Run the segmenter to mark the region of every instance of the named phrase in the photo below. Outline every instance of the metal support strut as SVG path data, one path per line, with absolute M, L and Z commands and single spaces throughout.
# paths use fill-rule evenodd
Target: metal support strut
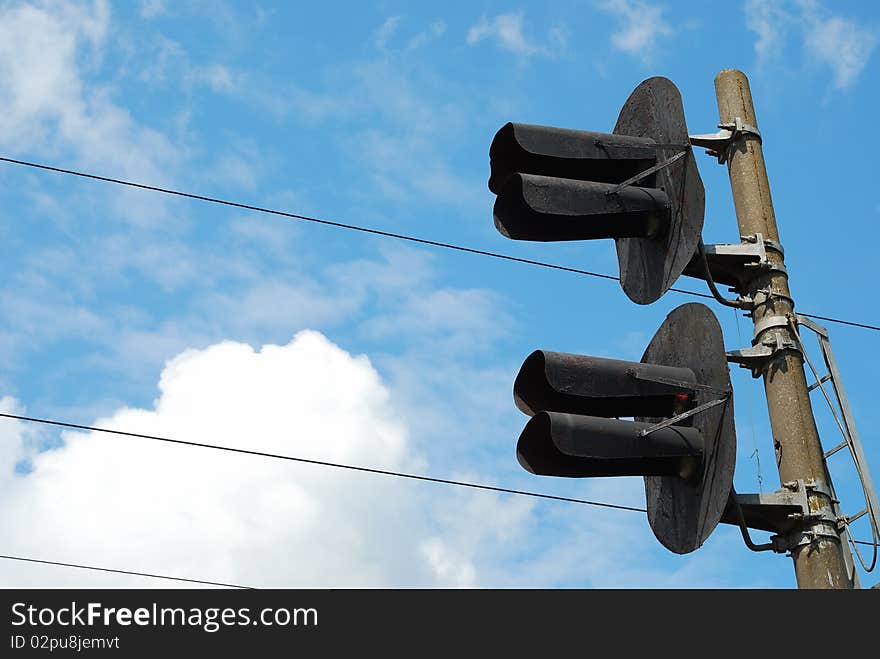
M 809 392 L 819 388 L 844 439 L 843 443 L 824 453 L 827 468 L 827 458 L 834 454 L 844 447 L 848 448 L 863 490 L 866 504 L 864 509 L 852 515 L 839 515 L 855 554 L 866 573 L 871 571 L 876 567 L 880 540 L 880 508 L 860 438 L 856 429 L 855 422 L 842 382 L 828 332 L 824 327 L 801 315 L 789 319 L 790 326 L 815 380 L 814 384 L 809 387 Z M 869 564 L 864 561 L 849 532 L 849 525 L 857 519 L 867 514 L 872 532 L 873 555 Z M 805 326 L 817 335 L 827 370 L 826 376 L 820 376 L 809 357 L 797 329 L 798 324 Z M 823 384 L 827 381 L 831 382 L 840 412 L 840 416 Z
M 760 131 L 754 126 L 745 123 L 738 115 L 732 123 L 719 123 L 718 128 L 722 129 L 717 133 L 693 135 L 688 137 L 692 145 L 706 148 L 709 156 L 717 157 L 719 164 L 724 164 L 729 158 L 729 150 L 738 140 L 748 137 L 754 138 L 760 143 L 762 139 Z

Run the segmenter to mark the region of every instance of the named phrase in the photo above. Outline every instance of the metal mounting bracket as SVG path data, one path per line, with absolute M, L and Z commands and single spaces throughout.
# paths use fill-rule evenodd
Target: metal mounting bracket
M 760 336 L 764 331 L 775 328 L 789 328 L 789 322 L 788 317 L 776 315 L 767 315 L 758 320 L 754 325 L 754 340 L 758 341 Z
M 775 251 L 782 254 L 783 250 L 779 242 L 767 240 L 760 234 L 741 237 L 742 242 L 735 244 L 716 244 L 704 245 L 705 254 L 713 281 L 718 284 L 730 286 L 733 290 L 741 295 L 746 292 L 750 281 L 758 272 L 775 271 L 788 275 L 784 264 L 771 263 L 767 257 L 767 250 Z M 682 273 L 689 276 L 705 280 L 706 276 L 700 253 L 696 253 Z
M 763 244 L 764 248 L 777 252 L 782 256 L 784 256 L 784 249 L 780 242 L 764 238 L 762 234 L 758 233 L 759 234 L 752 234 L 744 236 L 741 236 L 741 240 L 748 243 Z
M 839 541 L 841 523 L 833 509 L 833 504 L 837 503 L 830 488 L 813 481 L 800 480 L 785 483 L 781 489 L 771 493 L 732 495 L 720 521 L 738 525 L 737 503 L 741 509 L 747 527 L 776 533 L 771 539 L 774 552 L 783 553 L 796 547 L 814 542 L 822 537 Z M 815 508 L 810 507 L 809 497 L 817 492 L 828 498 L 832 505 Z M 808 528 L 801 529 L 805 522 Z
M 775 358 L 777 354 L 783 351 L 794 351 L 800 353 L 800 349 L 795 342 L 785 339 L 780 334 L 774 334 L 762 340 L 752 347 L 739 350 L 728 351 L 726 354 L 728 363 L 736 363 L 743 367 L 751 370 L 753 379 L 761 376 L 769 364 Z
M 735 142 L 745 137 L 752 137 L 761 142 L 762 138 L 759 130 L 755 127 L 744 123 L 740 117 L 736 117 L 734 123 L 724 123 L 718 124 L 719 132 L 715 133 L 688 136 L 692 145 L 706 148 L 709 156 L 717 157 L 719 164 L 723 164 L 728 160 L 730 149 Z
M 772 305 L 775 300 L 782 300 L 786 301 L 791 309 L 794 309 L 794 300 L 789 296 L 773 291 L 768 288 L 763 288 L 756 290 L 754 296 L 740 296 L 743 303 L 742 309 L 750 311 L 761 305 L 768 304 Z

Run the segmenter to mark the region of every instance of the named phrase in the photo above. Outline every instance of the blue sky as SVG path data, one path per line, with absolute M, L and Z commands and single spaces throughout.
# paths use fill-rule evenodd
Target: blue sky
M 4 155 L 616 275 L 613 243 L 529 244 L 505 240 L 492 226 L 487 149 L 496 130 L 509 120 L 609 132 L 627 95 L 644 78 L 663 74 L 681 89 L 690 133 L 713 132 L 718 119 L 712 78 L 723 68 L 740 68 L 750 76 L 793 293 L 800 311 L 879 324 L 871 286 L 880 202 L 870 194 L 875 169 L 870 138 L 876 119 L 880 12 L 872 3 L 800 1 L 738 4 L 620 0 L 546 3 L 250 3 L 149 1 L 138 3 L 0 3 L 0 150 Z M 0 283 L 0 397 L 5 410 L 118 428 L 639 506 L 645 503 L 641 479 L 561 480 L 533 477 L 518 467 L 513 449 L 524 418 L 513 405 L 511 387 L 520 362 L 537 348 L 636 360 L 667 312 L 692 298 L 672 292 L 646 308 L 631 303 L 615 283 L 445 251 L 3 164 L 0 168 L 0 243 L 5 275 Z M 747 551 L 734 528 L 720 528 L 693 555 L 673 556 L 656 542 L 642 514 L 510 497 L 138 443 L 2 421 L 3 553 L 256 585 L 302 586 L 794 587 L 790 559 Z M 733 369 L 738 436 L 737 490 L 778 487 L 762 386 L 740 369 Z M 828 324 L 871 467 L 880 469 L 872 379 L 880 333 Z M 697 159 L 706 190 L 706 243 L 738 241 L 726 170 L 701 153 Z M 7 563 L 0 565 L 0 583 L 11 585 L 150 585 L 142 580 Z M 841 453 L 830 466 L 849 513 L 862 508 L 851 467 Z M 730 349 L 747 345 L 752 323 L 714 304 Z M 827 447 L 839 443 L 817 397 L 817 418 Z M 702 291 L 698 280 L 681 280 L 678 285 Z

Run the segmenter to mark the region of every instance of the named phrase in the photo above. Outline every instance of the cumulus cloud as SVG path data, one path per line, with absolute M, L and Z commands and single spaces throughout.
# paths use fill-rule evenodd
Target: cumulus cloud
M 782 55 L 793 33 L 799 38 L 804 52 L 809 59 L 830 69 L 835 89 L 843 89 L 852 86 L 866 66 L 880 39 L 880 30 L 876 25 L 864 24 L 855 19 L 835 14 L 816 0 L 795 0 L 790 2 L 769 4 L 755 0 L 745 2 L 747 27 L 757 35 L 754 48 L 760 66 L 766 66 Z
M 38 426 L 5 419 L 0 422 L 0 524 L 4 529 L 3 554 L 255 586 L 308 587 L 636 586 L 725 585 L 702 561 L 684 560 L 672 571 L 658 567 L 652 555 L 659 552 L 643 517 L 602 509 L 578 510 L 550 504 L 538 511 L 530 500 L 271 459 L 100 433 L 64 430 L 59 439 Z M 367 357 L 349 354 L 316 331 L 301 331 L 288 344 L 253 347 L 232 340 L 181 353 L 166 364 L 158 383 L 158 395 L 150 408 L 123 407 L 92 422 L 100 427 L 324 461 L 493 483 L 477 471 L 441 473 L 426 460 L 396 400 Z M 167 586 L 169 582 L 0 561 L 0 586 Z M 585 498 L 641 505 L 640 479 L 600 479 L 585 484 Z M 12 398 L 3 398 L 0 411 L 22 414 L 26 411 Z
M 0 426 L 0 522 L 4 529 L 4 553 L 263 586 L 472 586 L 482 577 L 476 554 L 484 538 L 516 532 L 530 512 L 531 504 L 477 493 L 450 495 L 403 481 L 318 467 L 97 433 L 64 431 L 60 447 L 35 454 L 27 440 L 28 425 L 4 421 Z M 418 456 L 379 376 L 365 356 L 352 356 L 315 331 L 302 331 L 287 345 L 263 345 L 258 351 L 243 343 L 225 342 L 182 353 L 167 363 L 159 382 L 159 394 L 151 410 L 124 408 L 94 422 L 97 426 L 328 461 L 421 472 L 428 468 Z M 0 565 L 0 581 L 8 586 L 95 584 L 94 574 L 62 573 L 6 563 Z M 123 585 L 141 583 L 137 577 L 101 577 L 98 582 Z M 30 472 L 15 471 L 23 456 L 30 459 Z M 0 409 L 20 412 L 13 400 L 6 398 Z M 431 520 L 456 519 L 452 529 Z
M 492 39 L 503 49 L 522 56 L 547 55 L 565 46 L 565 32 L 559 27 L 554 27 L 549 34 L 550 45 L 542 45 L 535 42 L 526 36 L 523 30 L 523 13 L 498 14 L 490 19 L 485 16 L 468 30 L 466 40 L 470 46 L 487 39 Z
M 669 37 L 673 35 L 674 31 L 671 26 L 664 18 L 664 7 L 639 0 L 605 0 L 598 5 L 601 9 L 613 15 L 618 19 L 619 27 L 611 36 L 612 45 L 618 50 L 647 59 L 652 56 L 661 37 Z

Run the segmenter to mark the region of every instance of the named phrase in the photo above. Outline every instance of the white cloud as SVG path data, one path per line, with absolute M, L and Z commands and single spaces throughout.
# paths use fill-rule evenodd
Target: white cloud
M 406 50 L 414 50 L 422 47 L 443 35 L 446 30 L 446 23 L 440 19 L 429 24 L 427 28 L 417 33 L 409 38 L 406 43 Z M 376 49 L 383 52 L 388 50 L 388 45 L 392 38 L 397 34 L 402 20 L 400 16 L 391 16 L 384 21 L 374 34 L 373 42 Z
M 24 439 L 28 426 L 4 421 L 0 426 L 0 523 L 4 529 L 4 553 L 264 586 L 474 585 L 480 581 L 479 553 L 486 539 L 515 532 L 531 509 L 530 502 L 504 501 L 486 493 L 450 493 L 395 479 L 98 433 L 64 432 L 62 447 L 36 454 Z M 246 344 L 226 342 L 182 353 L 165 365 L 153 410 L 123 408 L 94 424 L 103 427 L 314 459 L 408 471 L 425 471 L 383 383 L 365 356 L 351 356 L 316 332 L 304 331 L 285 346 L 267 345 L 256 351 Z M 0 563 L 0 583 L 11 586 L 96 584 L 95 575 L 73 571 L 62 573 L 16 564 Z M 27 453 L 33 467 L 29 474 L 15 473 L 15 464 Z M 142 583 L 135 577 L 118 576 L 97 581 L 121 585 Z M 0 405 L 4 411 L 20 411 L 8 397 Z M 433 523 L 431 518 L 456 520 L 455 525 Z
M 880 32 L 876 27 L 861 24 L 855 20 L 832 15 L 824 11 L 816 2 L 801 2 L 804 11 L 805 29 L 804 42 L 807 52 L 820 62 L 830 67 L 834 75 L 834 86 L 839 89 L 851 86 L 865 67 L 873 51 L 877 45 Z
M 467 99 L 457 82 L 434 76 L 418 64 L 412 53 L 444 34 L 447 28 L 443 21 L 432 22 L 407 40 L 402 48 L 390 48 L 390 39 L 400 31 L 401 18 L 393 15 L 371 37 L 371 43 L 382 51 L 382 55 L 372 60 L 347 62 L 341 75 L 334 76 L 332 90 L 312 90 L 290 80 L 279 81 L 224 65 L 200 65 L 190 62 L 186 53 L 174 42 L 160 41 L 155 51 L 155 62 L 141 73 L 145 79 L 159 83 L 172 78 L 168 70 L 176 67 L 178 76 L 188 91 L 194 86 L 202 86 L 259 107 L 279 120 L 295 115 L 299 120 L 314 123 L 333 120 L 332 134 L 349 159 L 354 154 L 362 174 L 373 178 L 374 184 L 384 198 L 400 202 L 429 199 L 434 202 L 473 207 L 483 203 L 482 183 L 463 174 L 438 152 L 437 145 L 452 135 L 460 135 L 474 118 L 464 109 Z M 224 163 L 222 174 L 244 188 L 252 188 L 254 182 L 239 162 Z M 557 28 L 551 31 L 554 43 L 564 44 L 564 30 Z
M 375 47 L 379 50 L 383 50 L 386 48 L 388 41 L 392 38 L 400 23 L 401 17 L 399 16 L 391 16 L 385 20 L 375 33 L 374 42 Z
M 58 153 L 71 154 L 74 163 L 114 174 L 121 178 L 136 178 L 159 184 L 165 183 L 168 167 L 180 159 L 178 149 L 161 133 L 141 125 L 126 110 L 114 103 L 109 88 L 86 84 L 86 73 L 100 61 L 110 22 L 109 5 L 104 1 L 96 0 L 91 4 L 39 3 L 35 5 L 13 4 L 0 8 L 0 94 L 5 102 L 0 118 L 0 147 L 10 152 L 38 153 L 45 156 Z M 150 223 L 161 213 L 162 203 L 143 204 L 142 198 L 127 192 L 115 192 L 116 208 L 121 215 L 142 223 Z
M 142 0 L 140 6 L 140 13 L 142 17 L 149 19 L 164 14 L 167 10 L 164 0 Z
M 626 53 L 648 59 L 654 54 L 659 38 L 672 36 L 674 31 L 663 15 L 665 11 L 663 7 L 639 0 L 605 0 L 598 5 L 603 10 L 616 16 L 619 22 L 619 29 L 611 35 L 612 45 L 617 49 Z
M 254 152 L 249 149 L 243 153 L 228 153 L 217 160 L 212 176 L 215 181 L 228 183 L 226 188 L 235 187 L 252 192 L 257 189 L 258 176 L 257 171 L 261 159 L 255 156 Z
M 435 21 L 429 25 L 427 29 L 418 33 L 408 41 L 407 48 L 411 50 L 421 48 L 429 42 L 442 36 L 446 31 L 446 24 L 442 21 Z
M 551 53 L 551 48 L 540 45 L 526 37 L 523 31 L 523 13 L 511 13 L 509 14 L 500 14 L 491 19 L 483 16 L 478 23 L 469 28 L 466 38 L 467 43 L 472 45 L 487 39 L 494 39 L 501 48 L 522 56 L 547 55 Z M 559 27 L 551 29 L 550 39 L 557 48 L 565 45 L 563 37 L 564 33 Z
M 530 500 L 265 459 L 95 433 L 62 432 L 62 447 L 38 454 L 34 440 L 40 426 L 0 421 L 0 524 L 5 530 L 2 553 L 261 586 L 539 586 L 658 587 L 725 585 L 709 572 L 701 572 L 702 559 L 681 559 L 674 569 L 657 562 L 658 549 L 643 516 L 593 508 L 587 512 L 556 503 L 539 508 Z M 512 373 L 479 371 L 440 348 L 430 332 L 420 347 L 422 362 L 406 357 L 393 363 L 387 386 L 365 356 L 351 356 L 314 331 L 304 331 L 286 345 L 264 345 L 258 350 L 231 340 L 182 352 L 164 366 L 154 404 L 138 410 L 123 406 L 93 422 L 98 426 L 315 459 L 493 483 L 481 470 L 507 475 L 508 486 L 539 490 L 552 488 L 552 482 L 513 481 L 512 442 L 522 418 L 509 412 Z M 168 585 L 135 578 L 0 562 L 0 584 L 11 586 Z M 558 491 L 594 500 L 643 505 L 640 479 L 601 479 Z M 384 286 L 404 294 L 406 275 L 399 268 L 377 273 Z M 13 471 L 23 457 L 33 465 L 28 475 Z M 503 464 L 485 460 L 501 443 Z M 11 398 L 3 400 L 0 409 L 23 413 Z M 350 265 L 348 275 L 379 267 L 365 262 L 360 270 Z M 420 281 L 427 277 L 417 263 L 411 274 Z
M 773 4 L 757 0 L 747 0 L 745 4 L 746 26 L 758 36 L 754 46 L 759 62 L 762 62 L 779 54 L 788 32 L 788 15 L 779 3 Z
M 482 184 L 454 166 L 449 157 L 444 157 L 438 145 L 467 129 L 469 117 L 457 99 L 461 98 L 461 91 L 447 81 L 433 80 L 429 91 L 408 66 L 395 59 L 360 63 L 353 66 L 354 79 L 352 86 L 353 94 L 346 92 L 334 107 L 337 113 L 342 108 L 359 108 L 355 115 L 362 119 L 369 116 L 370 121 L 357 127 L 354 139 L 344 139 L 345 148 L 353 152 L 364 164 L 363 171 L 369 172 L 383 197 L 397 201 L 418 200 L 421 205 L 426 200 L 473 209 L 483 203 Z
M 170 70 L 178 63 L 185 60 L 186 56 L 185 50 L 179 43 L 159 34 L 150 45 L 152 52 L 144 59 L 145 65 L 140 74 L 141 80 L 151 83 L 163 83 L 168 80 Z
M 190 80 L 206 84 L 213 91 L 218 92 L 231 93 L 240 88 L 240 84 L 236 79 L 237 76 L 227 67 L 219 64 L 215 64 L 207 66 L 194 68 L 190 73 Z
M 875 25 L 861 23 L 855 19 L 836 15 L 816 0 L 795 0 L 783 3 L 768 4 L 759 0 L 747 0 L 745 4 L 746 21 L 749 29 L 756 33 L 755 52 L 760 66 L 765 66 L 780 58 L 785 49 L 791 34 L 795 33 L 799 36 L 805 53 L 811 60 L 829 68 L 833 76 L 833 84 L 836 89 L 843 89 L 853 85 L 867 64 L 880 39 L 880 29 Z
M 488 347 L 484 337 L 491 336 L 496 340 L 507 334 L 514 323 L 508 314 L 504 312 L 500 297 L 493 292 L 485 289 L 434 289 L 414 291 L 402 300 L 402 307 L 385 314 L 379 313 L 366 320 L 362 328 L 371 338 L 418 337 L 417 341 L 433 343 L 433 351 L 442 347 L 448 352 L 477 352 Z

